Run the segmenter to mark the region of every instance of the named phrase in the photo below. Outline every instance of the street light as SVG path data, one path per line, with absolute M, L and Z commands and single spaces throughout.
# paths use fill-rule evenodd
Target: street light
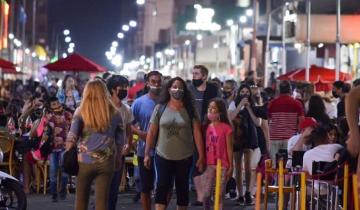
M 188 46 L 189 45 L 191 44 L 190 40 L 186 40 L 184 44 Z
M 68 57 L 67 56 L 67 53 L 63 53 L 62 56 L 64 58 Z
M 136 0 L 136 4 L 139 5 L 144 5 L 145 4 L 145 0 Z
M 65 29 L 63 32 L 64 35 L 67 36 L 71 33 L 70 32 L 68 29 Z
M 133 20 L 129 21 L 130 28 L 131 27 L 136 27 L 137 26 L 137 22 Z
M 235 22 L 231 19 L 228 19 L 226 22 L 227 26 L 229 26 L 229 27 L 233 25 L 234 23 Z
M 118 42 L 117 41 L 113 41 L 112 44 L 113 47 L 118 47 Z
M 9 37 L 10 40 L 14 39 L 14 34 L 13 33 L 9 33 L 8 37 Z
M 29 54 L 30 53 L 30 49 L 28 48 L 26 48 L 25 51 L 26 54 Z
M 120 32 L 117 34 L 117 36 L 119 39 L 123 39 L 124 37 L 124 33 Z
M 241 23 L 246 23 L 247 21 L 247 17 L 245 16 L 240 16 L 239 20 L 240 20 Z
M 196 37 L 197 40 L 200 41 L 204 38 L 203 37 L 201 34 L 197 34 Z
M 70 43 L 69 46 L 70 48 L 74 48 L 75 46 L 75 44 L 74 43 Z
M 199 4 L 194 4 L 194 9 L 201 9 L 203 7 Z
M 128 25 L 123 25 L 122 28 L 123 31 L 129 31 L 129 29 L 130 29 Z
M 74 48 L 68 48 L 67 51 L 69 54 L 73 53 L 74 52 Z
M 250 17 L 254 16 L 253 15 L 253 10 L 251 9 L 247 9 L 246 11 L 246 15 Z
M 67 43 L 71 42 L 71 37 L 67 36 L 66 38 L 65 36 L 65 42 Z

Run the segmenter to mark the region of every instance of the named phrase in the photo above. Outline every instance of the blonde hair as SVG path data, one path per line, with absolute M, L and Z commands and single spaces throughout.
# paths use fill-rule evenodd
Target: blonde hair
M 93 129 L 98 132 L 104 132 L 108 127 L 110 123 L 112 115 L 113 115 L 116 109 L 112 101 L 109 93 L 104 83 L 100 80 L 92 80 L 94 81 L 89 81 L 86 85 L 84 89 L 83 96 L 80 106 L 80 114 L 84 122 L 86 128 Z

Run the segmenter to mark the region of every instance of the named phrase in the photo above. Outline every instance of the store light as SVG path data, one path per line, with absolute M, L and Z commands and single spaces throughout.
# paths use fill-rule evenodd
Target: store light
M 240 16 L 239 21 L 242 23 L 246 23 L 247 21 L 247 17 L 245 16 Z
M 187 40 L 183 43 L 188 46 L 189 45 L 191 44 L 190 40 Z
M 253 10 L 251 9 L 247 9 L 246 11 L 246 15 L 250 17 L 253 16 Z

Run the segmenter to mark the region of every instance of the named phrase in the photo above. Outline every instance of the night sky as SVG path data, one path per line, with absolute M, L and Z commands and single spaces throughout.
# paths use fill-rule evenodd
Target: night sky
M 75 51 L 88 57 L 98 63 L 106 67 L 112 68 L 104 54 L 107 49 L 108 51 L 112 41 L 117 39 L 116 36 L 121 29 L 123 21 L 127 21 L 137 13 L 132 9 L 136 7 L 135 0 L 50 0 L 49 3 L 49 37 L 52 37 L 56 28 L 60 31 L 67 27 L 71 32 L 72 39 L 75 44 Z

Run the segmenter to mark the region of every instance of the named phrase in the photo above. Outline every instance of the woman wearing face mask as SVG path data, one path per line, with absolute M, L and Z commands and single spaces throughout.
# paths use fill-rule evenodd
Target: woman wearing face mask
M 177 209 L 187 209 L 189 198 L 189 175 L 192 162 L 192 157 L 195 150 L 195 145 L 199 154 L 199 158 L 196 165 L 201 172 L 204 166 L 204 147 L 202 139 L 199 119 L 195 112 L 193 99 L 183 79 L 177 77 L 170 80 L 164 88 L 161 95 L 160 104 L 156 106 L 150 121 L 150 127 L 147 136 L 144 163 L 145 167 L 150 167 L 150 154 L 151 148 L 155 147 L 156 152 L 155 159 L 157 174 L 157 184 L 155 197 L 156 209 L 166 209 L 168 202 L 168 193 L 173 185 L 173 180 L 175 180 L 176 191 L 177 195 Z
M 244 203 L 248 205 L 252 203 L 252 198 L 250 193 L 251 187 L 250 185 L 251 181 L 251 161 L 253 150 L 258 147 L 258 139 L 256 127 L 260 126 L 260 122 L 259 118 L 255 115 L 254 111 L 256 108 L 252 100 L 251 88 L 248 85 L 242 84 L 238 90 L 237 95 L 234 101 L 230 104 L 228 109 L 229 115 L 230 120 L 232 120 L 234 128 L 234 158 L 235 162 L 236 178 L 238 190 L 240 195 L 238 201 L 240 204 Z M 242 179 L 242 165 L 243 155 L 244 157 L 246 190 L 245 195 L 243 194 Z

